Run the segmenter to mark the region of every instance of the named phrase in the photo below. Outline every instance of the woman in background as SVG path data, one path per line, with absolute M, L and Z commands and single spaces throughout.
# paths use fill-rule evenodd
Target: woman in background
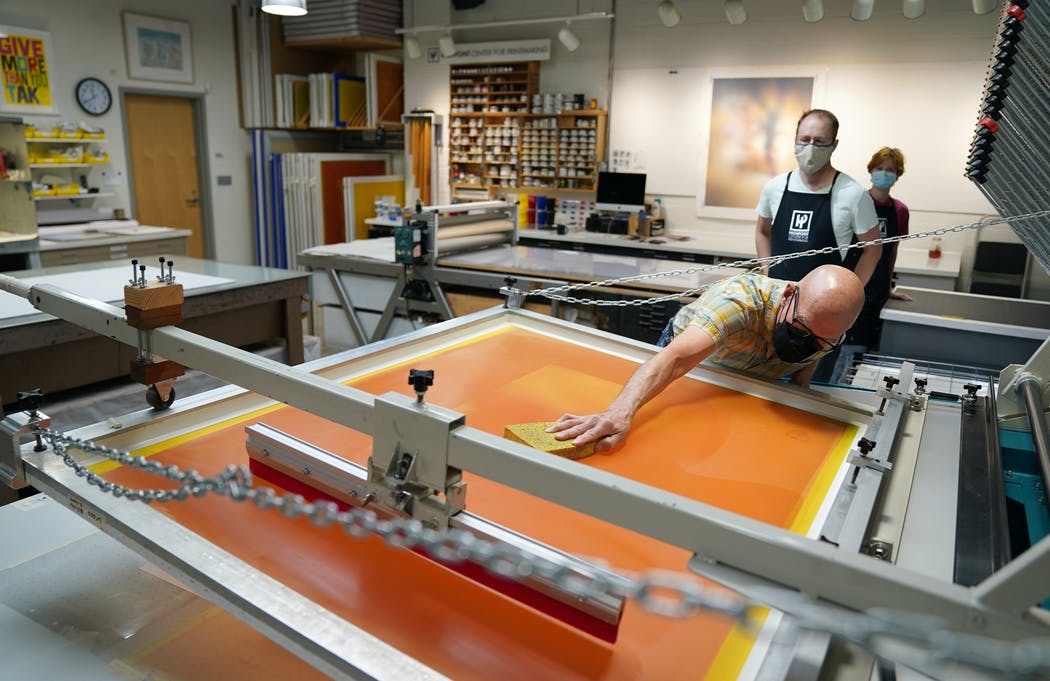
M 904 155 L 899 148 L 883 147 L 874 153 L 867 165 L 872 184 L 869 193 L 874 203 L 879 222 L 880 238 L 908 235 L 909 221 L 909 209 L 904 203 L 890 195 L 890 190 L 904 173 Z M 860 345 L 868 349 L 877 348 L 882 326 L 880 312 L 887 300 L 891 298 L 908 301 L 913 300 L 907 294 L 895 291 L 892 277 L 896 260 L 898 243 L 883 244 L 881 256 L 865 288 L 865 304 L 855 324 L 847 333 L 845 344 Z

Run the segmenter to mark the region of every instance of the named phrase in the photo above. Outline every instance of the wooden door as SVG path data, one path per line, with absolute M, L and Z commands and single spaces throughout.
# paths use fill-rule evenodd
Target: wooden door
M 201 258 L 206 256 L 204 242 L 194 103 L 191 98 L 128 93 L 124 98 L 130 161 L 137 220 L 142 224 L 191 230 L 188 240 L 188 255 Z

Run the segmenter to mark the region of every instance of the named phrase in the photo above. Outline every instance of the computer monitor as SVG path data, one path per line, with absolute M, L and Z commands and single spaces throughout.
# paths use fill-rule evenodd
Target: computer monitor
M 644 209 L 645 197 L 646 174 L 638 173 L 604 172 L 600 171 L 598 175 L 598 182 L 596 192 L 596 210 L 603 211 L 636 212 Z

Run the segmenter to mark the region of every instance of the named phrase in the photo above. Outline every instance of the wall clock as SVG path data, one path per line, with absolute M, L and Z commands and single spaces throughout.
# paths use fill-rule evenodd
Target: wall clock
M 82 109 L 89 114 L 99 116 L 105 113 L 112 107 L 112 96 L 110 90 L 106 84 L 97 78 L 89 77 L 81 80 L 76 84 L 75 93 L 77 102 Z

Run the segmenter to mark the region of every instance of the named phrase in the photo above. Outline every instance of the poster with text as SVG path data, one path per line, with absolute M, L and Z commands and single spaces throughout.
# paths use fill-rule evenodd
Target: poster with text
M 0 74 L 2 78 L 3 94 L 0 98 L 0 111 L 28 114 L 56 113 L 52 96 L 56 86 L 50 76 L 53 53 L 50 33 L 10 26 L 0 26 Z

